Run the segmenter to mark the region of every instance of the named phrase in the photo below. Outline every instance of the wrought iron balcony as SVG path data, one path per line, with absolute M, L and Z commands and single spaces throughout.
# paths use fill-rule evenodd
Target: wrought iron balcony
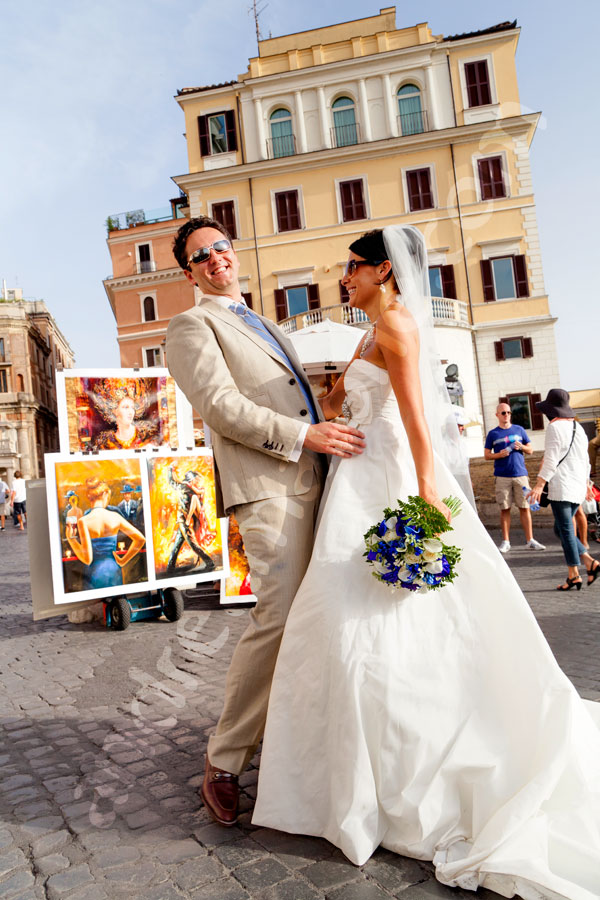
M 144 274 L 154 272 L 156 271 L 156 262 L 153 260 L 145 260 L 136 262 L 136 274 Z
M 400 136 L 404 136 L 426 132 L 430 130 L 428 122 L 428 116 L 426 110 L 411 112 L 397 115 L 398 130 Z
M 273 137 L 267 139 L 268 158 L 270 159 L 287 157 L 297 154 L 295 134 L 289 134 Z
M 357 122 L 352 124 L 334 126 L 330 129 L 332 146 L 338 148 L 353 145 L 361 142 L 360 127 Z

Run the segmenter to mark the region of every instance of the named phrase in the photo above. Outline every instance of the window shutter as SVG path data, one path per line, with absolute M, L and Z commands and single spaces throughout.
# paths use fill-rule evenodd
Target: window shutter
M 301 228 L 300 218 L 298 196 L 298 191 L 292 191 L 288 193 L 288 214 L 290 222 L 290 227 L 292 230 Z
M 278 232 L 300 229 L 300 220 L 298 198 L 298 191 L 289 191 L 276 194 L 276 203 Z
M 495 356 L 496 361 L 503 361 L 505 358 L 503 344 L 502 340 L 494 342 Z
M 537 410 L 535 404 L 542 400 L 541 394 L 537 393 L 530 394 L 530 407 L 532 426 L 532 430 L 544 430 L 544 420 L 543 413 Z
M 480 261 L 483 287 L 483 296 L 485 302 L 496 300 L 493 280 L 492 265 L 491 260 L 484 259 Z
M 430 173 L 429 168 L 407 172 L 407 183 L 409 198 L 410 211 L 419 211 L 424 209 L 433 208 L 433 196 L 431 188 Z
M 444 265 L 440 267 L 441 273 L 443 296 L 450 299 L 457 299 L 454 272 L 454 268 L 452 264 L 449 265 Z
M 340 297 L 341 303 L 349 303 L 349 294 L 345 286 L 340 279 L 339 284 Z
M 529 296 L 529 291 L 526 266 L 526 259 L 524 255 L 517 255 L 513 257 L 515 276 L 517 297 L 520 298 Z
M 227 229 L 232 239 L 238 239 L 235 215 L 234 201 L 225 201 L 221 203 L 217 203 L 212 206 L 212 216 Z
M 510 405 L 509 403 L 508 396 L 503 396 L 498 398 L 498 404 L 505 404 Z
M 506 196 L 502 167 L 502 157 L 494 157 L 489 160 L 490 166 L 490 175 L 491 181 L 492 197 L 501 198 Z
M 280 232 L 287 230 L 287 209 L 284 196 L 282 193 L 277 193 L 275 199 L 277 222 L 277 230 Z
M 143 302 L 144 312 L 144 321 L 148 322 L 156 319 L 154 302 L 154 298 L 150 297 L 146 297 Z
M 364 196 L 363 183 L 362 179 L 358 179 L 353 181 L 341 182 L 339 186 L 343 221 L 352 221 L 366 218 L 366 209 Z
M 278 322 L 286 318 L 288 314 L 287 311 L 285 289 L 277 289 L 274 291 L 275 299 L 275 304 L 276 318 Z
M 490 199 L 494 196 L 493 192 L 491 168 L 489 159 L 480 159 L 478 162 L 481 196 L 482 200 L 486 200 Z
M 202 156 L 206 156 L 210 155 L 210 147 L 208 123 L 208 116 L 199 116 L 198 121 L 200 144 L 200 151 Z
M 237 137 L 235 119 L 235 114 L 233 110 L 227 110 L 225 113 L 225 117 L 227 141 L 227 145 L 228 151 L 237 151 Z
M 522 354 L 523 358 L 532 358 L 534 354 L 533 353 L 532 338 L 522 338 Z
M 356 180 L 353 184 L 354 215 L 355 219 L 359 219 L 366 218 L 366 209 L 364 195 L 364 186 L 362 180 Z
M 253 309 L 252 297 L 252 293 L 248 292 L 242 292 L 242 296 L 244 299 L 249 309 Z
M 464 68 L 469 107 L 491 104 L 491 93 L 490 89 L 488 69 L 486 60 L 479 61 L 465 64 Z
M 317 309 L 320 308 L 320 303 L 319 288 L 318 284 L 308 284 L 308 301 L 309 310 Z

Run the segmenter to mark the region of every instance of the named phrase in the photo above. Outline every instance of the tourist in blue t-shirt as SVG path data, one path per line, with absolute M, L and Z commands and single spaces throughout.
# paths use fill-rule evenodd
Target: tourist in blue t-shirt
M 533 538 L 531 513 L 526 497 L 530 489 L 528 477 L 523 455 L 532 453 L 529 436 L 521 426 L 512 424 L 510 405 L 501 402 L 495 410 L 499 425 L 487 434 L 485 443 L 484 456 L 486 460 L 494 460 L 494 473 L 496 481 L 496 499 L 499 506 L 502 537 L 499 552 L 506 553 L 511 549 L 510 536 L 511 507 L 513 503 L 519 510 L 521 523 L 526 539 L 526 548 L 538 550 L 542 550 L 546 547 Z

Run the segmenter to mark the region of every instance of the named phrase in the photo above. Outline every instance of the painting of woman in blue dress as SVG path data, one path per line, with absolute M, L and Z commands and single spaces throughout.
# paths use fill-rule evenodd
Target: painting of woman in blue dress
M 111 489 L 107 482 L 96 476 L 85 479 L 85 492 L 90 506 L 77 521 L 77 525 L 67 525 L 66 538 L 73 553 L 82 564 L 82 583 L 80 589 L 87 590 L 124 585 L 125 581 L 123 575 L 124 567 L 139 554 L 146 541 L 145 536 L 113 506 L 109 505 Z M 120 533 L 130 540 L 128 549 L 118 547 L 118 537 Z

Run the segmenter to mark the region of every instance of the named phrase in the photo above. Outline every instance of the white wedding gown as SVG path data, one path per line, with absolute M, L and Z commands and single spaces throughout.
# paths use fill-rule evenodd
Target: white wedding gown
M 415 469 L 388 373 L 359 358 L 347 369 L 345 384 L 353 422 L 366 434 L 367 448 L 361 456 L 340 460 L 328 480 L 312 559 L 291 611 L 278 657 L 263 747 L 254 824 L 328 839 L 356 864 L 364 864 L 379 845 L 405 856 L 434 861 L 437 878 L 444 884 L 474 889 L 481 885 L 507 897 L 595 900 L 600 896 L 600 730 L 592 717 L 598 705 L 582 701 L 556 662 L 515 579 L 467 501 L 445 541 L 464 548 L 455 584 L 425 594 L 393 590 L 374 579 L 363 557 L 363 533 L 380 518 L 384 507 L 417 492 Z M 452 475 L 438 462 L 435 470 L 440 497 L 461 492 Z

